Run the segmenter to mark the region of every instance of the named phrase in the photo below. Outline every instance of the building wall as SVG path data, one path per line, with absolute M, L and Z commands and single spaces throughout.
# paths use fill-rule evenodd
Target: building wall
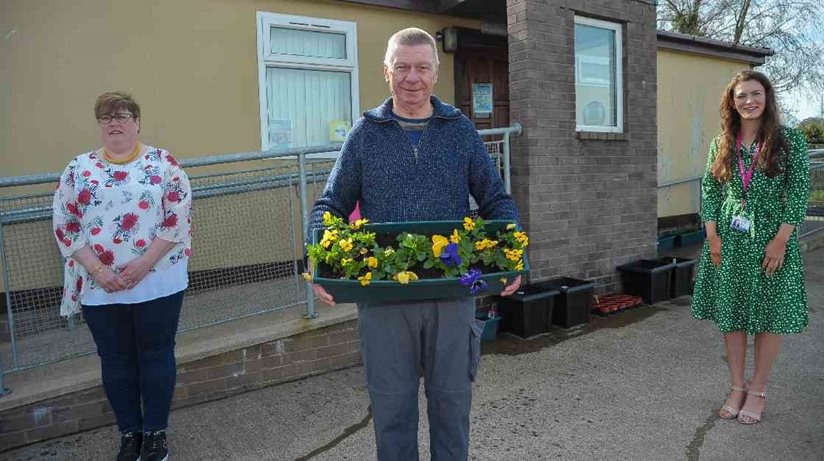
M 750 68 L 748 63 L 669 50 L 659 49 L 657 53 L 658 69 L 657 113 L 658 135 L 658 182 L 662 183 L 704 174 L 709 145 L 720 129 L 719 105 L 721 92 L 733 76 L 741 70 Z M 698 213 L 700 204 L 700 186 L 698 181 L 658 189 L 658 217 Z
M 594 279 L 602 292 L 617 290 L 616 266 L 629 261 L 654 255 L 657 229 L 656 196 L 656 50 L 655 7 L 647 2 L 597 0 L 540 2 L 533 0 L 507 0 L 510 62 L 511 117 L 525 125 L 524 135 L 515 139 L 513 166 L 513 192 L 521 208 L 522 220 L 530 233 L 530 276 L 533 281 L 558 276 Z M 616 21 L 623 23 L 624 105 L 625 132 L 621 134 L 576 134 L 574 71 L 574 18 L 576 14 Z
M 357 22 L 361 111 L 377 105 L 389 94 L 381 70 L 386 41 L 392 33 L 404 27 L 417 26 L 433 33 L 448 25 L 480 28 L 479 22 L 475 21 L 325 0 L 146 0 L 138 2 L 111 2 L 103 0 L 59 1 L 4 0 L 0 5 L 0 31 L 3 37 L 0 61 L 0 176 L 7 176 L 61 171 L 70 157 L 100 144 L 92 110 L 96 96 L 107 90 L 131 91 L 143 109 L 141 138 L 147 143 L 167 148 L 175 155 L 182 158 L 260 149 L 260 132 L 256 30 L 256 10 Z M 448 102 L 454 99 L 453 54 L 441 54 L 442 65 L 436 93 Z

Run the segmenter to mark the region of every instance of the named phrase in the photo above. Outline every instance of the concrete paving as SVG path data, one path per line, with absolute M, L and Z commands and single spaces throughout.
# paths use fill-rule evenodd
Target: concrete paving
M 689 318 L 689 297 L 626 312 L 606 319 L 596 318 L 589 326 L 571 331 L 558 330 L 528 342 L 507 335 L 485 346 L 472 414 L 471 460 L 607 459 L 612 460 L 740 460 L 821 460 L 824 447 L 824 248 L 805 254 L 811 325 L 804 333 L 787 337 L 769 386 L 765 420 L 753 427 L 719 419 L 715 413 L 725 398 L 728 381 L 722 340 L 713 323 Z M 374 460 L 374 438 L 361 366 L 256 391 L 172 412 L 170 439 L 173 460 Z M 0 454 L 0 460 L 112 460 L 117 445 L 115 427 L 108 427 Z M 424 401 L 421 396 L 421 459 L 428 460 L 428 440 Z

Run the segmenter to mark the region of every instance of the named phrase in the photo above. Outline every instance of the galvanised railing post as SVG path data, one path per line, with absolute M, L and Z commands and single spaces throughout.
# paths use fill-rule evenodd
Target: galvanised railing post
M 306 157 L 305 153 L 298 154 L 299 170 L 299 183 L 300 195 L 301 217 L 301 227 L 304 238 L 307 234 L 309 225 L 307 190 Z M 315 319 L 318 315 L 315 310 L 315 306 L 314 291 L 311 282 L 305 282 L 306 298 L 306 311 L 305 318 L 310 319 Z
M 11 298 L 11 288 L 10 283 L 8 259 L 6 254 L 3 230 L 3 221 L 1 213 L 0 215 L 0 263 L 3 267 L 2 274 L 3 285 L 5 292 L 11 350 L 12 352 L 12 370 L 18 368 L 18 355 L 14 319 Z M 7 395 L 10 391 L 3 386 L 4 365 L 0 362 L 0 396 Z

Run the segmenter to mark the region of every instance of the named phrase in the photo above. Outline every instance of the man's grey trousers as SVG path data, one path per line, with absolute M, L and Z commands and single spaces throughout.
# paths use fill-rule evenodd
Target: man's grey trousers
M 475 298 L 459 298 L 454 299 L 359 304 L 359 331 L 367 384 L 371 400 L 379 461 L 415 461 L 419 459 L 417 432 L 418 426 L 418 400 L 419 378 L 422 372 L 426 393 L 430 432 L 430 449 L 432 461 L 455 461 L 468 459 L 469 419 L 473 383 L 480 360 L 480 338 L 484 322 L 475 319 Z

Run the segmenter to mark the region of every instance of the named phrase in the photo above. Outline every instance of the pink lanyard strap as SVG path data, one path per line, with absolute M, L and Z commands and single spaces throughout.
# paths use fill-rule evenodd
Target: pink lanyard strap
M 741 150 L 743 141 L 741 132 L 739 133 L 736 142 L 736 149 L 738 160 L 739 171 L 742 181 L 743 196 L 742 201 L 742 208 L 745 207 L 746 201 L 746 197 L 748 190 L 761 148 L 761 144 L 759 142 L 756 146 L 756 150 L 752 158 L 749 168 L 745 170 L 743 161 L 743 157 L 741 154 Z

